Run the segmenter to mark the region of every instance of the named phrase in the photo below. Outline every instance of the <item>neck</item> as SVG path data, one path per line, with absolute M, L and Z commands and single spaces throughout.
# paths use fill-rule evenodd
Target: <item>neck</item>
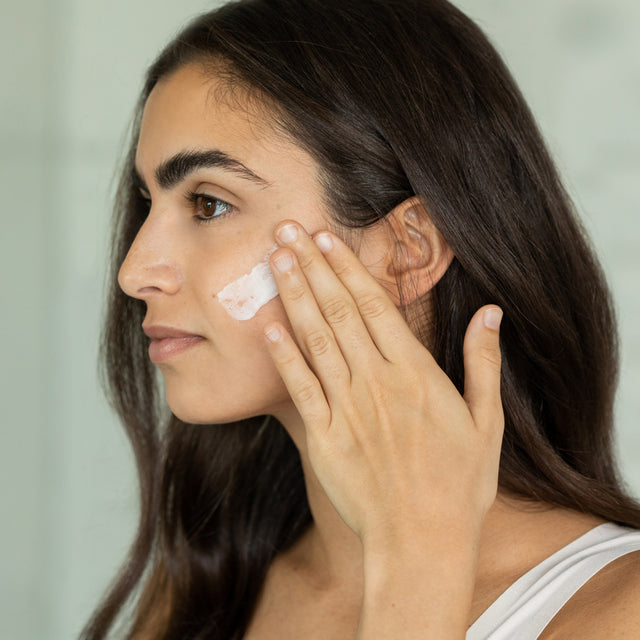
M 297 569 L 304 572 L 322 590 L 348 584 L 361 583 L 363 550 L 359 537 L 345 523 L 330 501 L 316 476 L 310 463 L 307 450 L 305 428 L 300 416 L 294 408 L 288 408 L 274 416 L 283 424 L 299 451 L 304 475 L 307 497 L 313 519 L 312 525 L 294 545 L 289 554 Z

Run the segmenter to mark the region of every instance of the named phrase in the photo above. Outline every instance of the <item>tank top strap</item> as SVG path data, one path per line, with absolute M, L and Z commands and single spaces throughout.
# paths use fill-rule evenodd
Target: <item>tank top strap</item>
M 570 598 L 592 577 L 609 563 L 626 554 L 640 550 L 640 531 L 612 523 L 606 523 L 596 527 L 549 557 L 518 579 L 475 621 L 466 634 L 466 640 L 535 640 Z

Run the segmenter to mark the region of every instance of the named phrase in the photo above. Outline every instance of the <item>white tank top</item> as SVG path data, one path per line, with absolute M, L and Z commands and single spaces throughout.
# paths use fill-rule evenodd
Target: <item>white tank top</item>
M 628 553 L 640 550 L 640 531 L 610 523 L 606 523 L 596 527 L 549 557 L 517 580 L 477 619 L 467 632 L 465 640 L 535 640 L 564 605 L 590 578 L 612 561 Z

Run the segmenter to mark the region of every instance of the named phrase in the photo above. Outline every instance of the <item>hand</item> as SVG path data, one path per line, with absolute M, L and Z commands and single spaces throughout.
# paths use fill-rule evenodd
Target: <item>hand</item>
M 496 306 L 482 307 L 468 325 L 464 343 L 465 389 L 463 398 L 427 350 L 413 334 L 389 296 L 346 245 L 332 233 L 319 231 L 312 240 L 299 224 L 290 222 L 298 238 L 279 242 L 283 246 L 270 259 L 282 301 L 299 347 L 279 322 L 264 327 L 270 354 L 305 425 L 309 462 L 340 517 L 364 540 L 393 535 L 402 526 L 419 533 L 437 527 L 444 531 L 454 527 L 479 534 L 481 524 L 496 495 L 500 449 L 504 422 L 500 393 L 500 356 L 498 328 L 502 312 Z M 291 265 L 283 270 L 277 265 L 288 256 Z

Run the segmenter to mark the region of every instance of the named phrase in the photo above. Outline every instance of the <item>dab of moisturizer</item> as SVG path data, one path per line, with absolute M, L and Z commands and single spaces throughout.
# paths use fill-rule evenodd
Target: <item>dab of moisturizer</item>
M 279 293 L 269 266 L 269 257 L 277 249 L 277 245 L 268 253 L 266 257 L 249 272 L 227 285 L 215 296 L 229 315 L 238 320 L 248 320 L 255 316 L 258 310 Z

